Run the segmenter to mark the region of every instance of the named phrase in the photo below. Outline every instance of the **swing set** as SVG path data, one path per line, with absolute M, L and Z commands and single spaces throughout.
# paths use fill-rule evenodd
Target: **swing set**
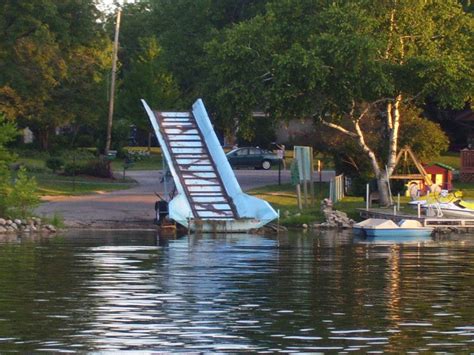
M 431 190 L 434 185 L 430 175 L 426 171 L 422 164 L 418 160 L 413 152 L 410 147 L 406 146 L 399 150 L 399 152 L 396 158 L 394 168 L 394 172 L 400 162 L 400 161 L 403 156 L 403 173 L 392 174 L 389 179 L 398 180 L 414 180 L 423 181 L 424 186 L 428 187 Z M 418 171 L 418 173 L 410 173 L 410 166 L 409 157 Z M 418 190 L 420 188 L 417 186 Z

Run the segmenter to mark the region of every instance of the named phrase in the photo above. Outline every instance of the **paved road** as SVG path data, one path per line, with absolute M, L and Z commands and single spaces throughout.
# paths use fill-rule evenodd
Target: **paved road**
M 91 195 L 79 196 L 64 196 L 47 198 L 47 202 L 41 204 L 36 211 L 38 215 L 52 215 L 56 213 L 64 217 L 65 224 L 70 227 L 82 227 L 101 228 L 121 226 L 125 228 L 151 226 L 154 216 L 154 204 L 156 200 L 155 191 L 163 196 L 164 186 L 160 183 L 161 171 L 128 171 L 127 175 L 136 180 L 138 184 L 131 189 Z M 235 174 L 243 190 L 248 190 L 254 188 L 278 183 L 278 171 L 248 170 L 236 170 Z M 290 183 L 289 171 L 281 171 L 281 183 Z M 334 171 L 324 171 L 322 175 L 323 181 L 327 181 L 334 176 Z

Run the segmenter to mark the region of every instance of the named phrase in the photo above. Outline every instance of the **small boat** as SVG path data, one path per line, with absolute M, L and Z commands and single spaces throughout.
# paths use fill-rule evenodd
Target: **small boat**
M 431 193 L 421 198 L 408 203 L 412 205 L 420 205 L 421 209 L 427 210 L 427 214 L 435 214 L 439 217 L 470 218 L 474 218 L 474 203 L 465 201 L 461 197 L 462 195 L 457 192 L 451 193 L 443 189 L 440 193 Z M 435 212 L 428 212 L 431 210 Z
M 370 218 L 354 225 L 354 233 L 359 236 L 374 237 L 426 237 L 431 235 L 434 229 L 430 227 L 424 227 L 418 220 L 402 220 L 397 224 L 391 220 Z

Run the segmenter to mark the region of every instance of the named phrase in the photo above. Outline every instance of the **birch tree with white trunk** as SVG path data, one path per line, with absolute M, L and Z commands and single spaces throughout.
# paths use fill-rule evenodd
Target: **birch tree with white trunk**
M 265 14 L 224 32 L 223 41 L 215 40 L 207 46 L 215 93 L 215 106 L 219 108 L 221 115 L 231 117 L 239 116 L 242 125 L 247 117 L 248 127 L 252 128 L 250 112 L 256 108 L 265 109 L 275 119 L 310 117 L 356 141 L 370 163 L 378 185 L 381 205 L 389 204 L 388 180 L 393 171 L 398 148 L 399 132 L 404 120 L 400 113 L 402 106 L 408 103 L 422 107 L 426 98 L 433 100 L 441 107 L 462 107 L 473 95 L 473 17 L 455 0 L 436 1 L 378 0 L 374 1 L 329 2 L 316 0 L 294 0 L 282 2 L 277 0 L 269 4 Z M 383 120 L 384 131 L 376 133 L 384 137 L 385 149 L 370 146 L 368 136 L 375 133 L 366 129 L 364 123 L 369 117 Z

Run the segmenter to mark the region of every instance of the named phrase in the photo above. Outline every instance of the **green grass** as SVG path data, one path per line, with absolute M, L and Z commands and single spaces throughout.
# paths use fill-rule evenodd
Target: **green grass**
M 27 171 L 32 172 L 45 172 L 49 170 L 46 166 L 45 161 L 45 159 L 35 158 L 26 158 L 22 157 L 22 158 L 17 159 L 16 163 L 26 167 Z
M 63 228 L 65 227 L 64 218 L 61 214 L 55 213 L 50 217 L 42 217 L 42 221 L 43 225 L 46 224 L 50 224 L 57 228 Z
M 458 170 L 460 169 L 460 153 L 458 152 L 447 152 L 445 153 L 444 153 L 438 158 L 432 161 L 431 163 L 435 163 L 437 162 L 445 164 L 450 166 Z
M 132 187 L 135 183 L 131 180 L 126 178 L 126 180 L 97 178 L 84 176 L 76 176 L 75 178 L 68 176 L 64 176 L 46 173 L 34 173 L 29 176 L 34 176 L 38 184 L 38 192 L 42 195 L 80 195 L 98 193 L 126 189 Z
M 160 153 L 152 153 L 150 156 L 144 157 L 128 166 L 126 170 L 161 170 L 163 165 L 163 161 L 162 157 Z M 125 159 L 116 159 L 112 160 L 112 169 L 115 171 L 123 171 L 125 164 Z
M 320 198 L 317 196 L 323 196 L 323 199 L 328 193 L 328 183 L 321 183 L 321 191 L 319 191 L 319 186 L 317 182 L 315 185 L 315 201 L 312 206 L 309 198 L 308 201 L 308 207 L 303 207 L 302 211 L 299 210 L 297 203 L 296 187 L 290 184 L 274 185 L 264 187 L 251 190 L 249 194 L 265 200 L 271 204 L 275 209 L 280 210 L 280 224 L 287 226 L 300 226 L 305 223 L 309 224 L 317 221 L 322 222 L 324 218 L 320 210 Z

